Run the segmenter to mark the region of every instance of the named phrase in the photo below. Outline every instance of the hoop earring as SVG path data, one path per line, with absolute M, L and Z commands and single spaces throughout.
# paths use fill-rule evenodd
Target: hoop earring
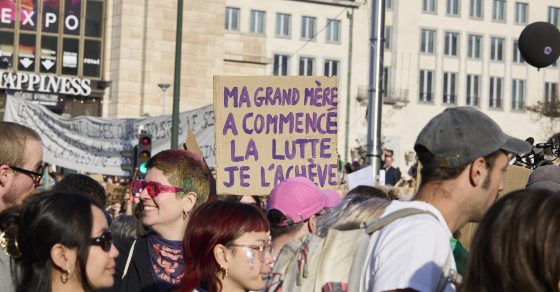
M 66 270 L 64 270 L 64 271 L 61 275 L 61 280 L 63 284 L 66 284 L 69 280 L 71 275 L 70 274 L 70 269 Z
M 183 212 L 183 220 L 186 220 L 187 217 L 189 212 L 186 212 L 184 209 Z
M 221 264 L 220 266 L 220 270 L 222 273 L 222 280 L 226 278 L 228 275 L 227 268 L 224 268 Z

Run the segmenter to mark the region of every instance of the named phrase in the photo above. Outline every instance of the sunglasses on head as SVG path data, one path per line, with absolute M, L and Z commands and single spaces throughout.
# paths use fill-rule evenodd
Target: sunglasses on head
M 108 252 L 109 252 L 113 243 L 113 241 L 112 234 L 108 231 L 104 231 L 101 236 L 95 238 L 91 238 L 91 244 L 94 245 L 100 246 L 103 251 Z
M 147 182 L 143 180 L 134 180 L 131 185 L 132 193 L 137 195 L 141 193 L 145 189 L 150 197 L 156 197 L 162 192 L 184 192 L 184 190 L 180 188 L 175 188 L 177 187 L 163 185 L 157 182 L 151 181 Z
M 11 166 L 9 167 L 15 171 L 22 173 L 31 177 L 35 185 L 39 185 L 41 181 L 42 177 L 44 173 L 44 169 L 43 165 L 39 165 L 35 170 L 36 171 L 32 171 L 21 168 L 15 166 Z

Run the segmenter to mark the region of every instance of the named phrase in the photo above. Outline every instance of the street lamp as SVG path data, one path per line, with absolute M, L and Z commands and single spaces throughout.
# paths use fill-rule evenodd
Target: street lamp
M 166 95 L 166 91 L 170 86 L 170 84 L 168 83 L 159 83 L 158 85 L 159 87 L 162 91 L 162 115 L 165 115 Z

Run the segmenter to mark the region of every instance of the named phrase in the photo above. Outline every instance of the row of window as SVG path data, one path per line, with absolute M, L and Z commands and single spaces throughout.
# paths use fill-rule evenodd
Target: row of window
M 283 38 L 291 38 L 292 30 L 292 15 L 285 13 L 276 13 L 275 32 L 275 36 Z M 266 34 L 266 12 L 259 10 L 251 10 L 250 13 L 249 32 L 256 34 Z M 303 40 L 314 40 L 317 34 L 317 18 L 310 16 L 301 16 L 301 23 L 300 38 Z M 333 43 L 340 43 L 341 39 L 341 21 L 336 19 L 327 19 L 325 28 L 326 42 Z M 226 7 L 225 20 L 225 29 L 229 31 L 240 31 L 240 9 L 233 7 Z
M 506 22 L 507 0 L 492 0 L 492 12 L 491 16 L 493 21 Z M 529 2 L 516 1 L 514 11 L 514 22 L 517 24 L 528 24 L 528 16 Z M 469 0 L 469 17 L 476 19 L 483 19 L 483 12 L 484 0 Z M 445 0 L 445 9 L 446 15 L 455 16 L 459 17 L 461 12 L 460 9 L 460 0 Z M 558 27 L 560 24 L 560 7 L 548 7 L 548 22 Z M 437 0 L 422 0 L 422 11 L 426 13 L 436 13 L 437 9 Z
M 434 72 L 430 70 L 420 70 L 419 83 L 419 93 L 418 97 L 420 102 L 434 102 Z M 443 80 L 442 103 L 452 105 L 457 104 L 457 90 L 458 86 L 457 73 L 451 72 L 444 72 Z M 481 75 L 468 74 L 466 77 L 466 90 L 465 94 L 466 98 L 466 105 L 475 106 L 479 106 L 481 98 Z M 489 81 L 488 104 L 489 108 L 499 109 L 503 108 L 503 88 L 504 82 L 502 77 L 490 77 Z M 526 81 L 519 79 L 513 79 L 511 85 L 511 108 L 514 110 L 524 110 L 526 98 Z M 550 102 L 556 98 L 557 90 L 557 83 L 545 82 L 545 94 L 544 99 L 545 103 Z
M 436 35 L 436 31 L 431 29 L 421 29 L 420 44 L 420 53 L 433 54 L 435 53 Z M 456 32 L 444 32 L 444 55 L 449 56 L 459 56 L 460 38 L 460 34 Z M 467 58 L 478 59 L 482 58 L 482 44 L 483 36 L 475 34 L 467 34 Z M 496 37 L 490 37 L 490 60 L 495 61 L 504 61 L 506 42 L 506 38 Z M 514 40 L 512 44 L 513 60 L 514 63 L 525 63 L 519 51 L 518 45 L 518 41 Z
M 273 74 L 276 76 L 286 76 L 291 73 L 289 71 L 290 65 L 290 56 L 288 55 L 274 54 Z M 303 57 L 299 57 L 298 75 L 303 76 L 311 76 L 318 75 L 315 70 L 316 70 L 316 61 L 314 57 Z M 323 63 L 323 75 L 327 77 L 338 76 L 339 72 L 339 60 L 325 59 Z

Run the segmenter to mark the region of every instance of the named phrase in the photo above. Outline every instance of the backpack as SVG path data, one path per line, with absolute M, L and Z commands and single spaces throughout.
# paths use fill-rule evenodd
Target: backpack
M 311 292 L 354 292 L 360 290 L 360 280 L 362 270 L 367 260 L 369 241 L 372 234 L 398 219 L 409 216 L 421 214 L 429 214 L 438 219 L 432 212 L 413 208 L 405 208 L 391 213 L 383 217 L 371 221 L 360 228 L 342 231 L 334 229 L 329 229 L 326 237 L 322 238 L 312 234 L 307 235 L 292 241 L 284 245 L 275 261 L 272 274 L 267 280 L 267 288 L 263 291 L 274 292 L 296 292 L 300 291 Z M 443 291 L 449 278 L 453 276 L 454 272 L 451 268 L 451 251 L 445 263 L 436 291 Z

